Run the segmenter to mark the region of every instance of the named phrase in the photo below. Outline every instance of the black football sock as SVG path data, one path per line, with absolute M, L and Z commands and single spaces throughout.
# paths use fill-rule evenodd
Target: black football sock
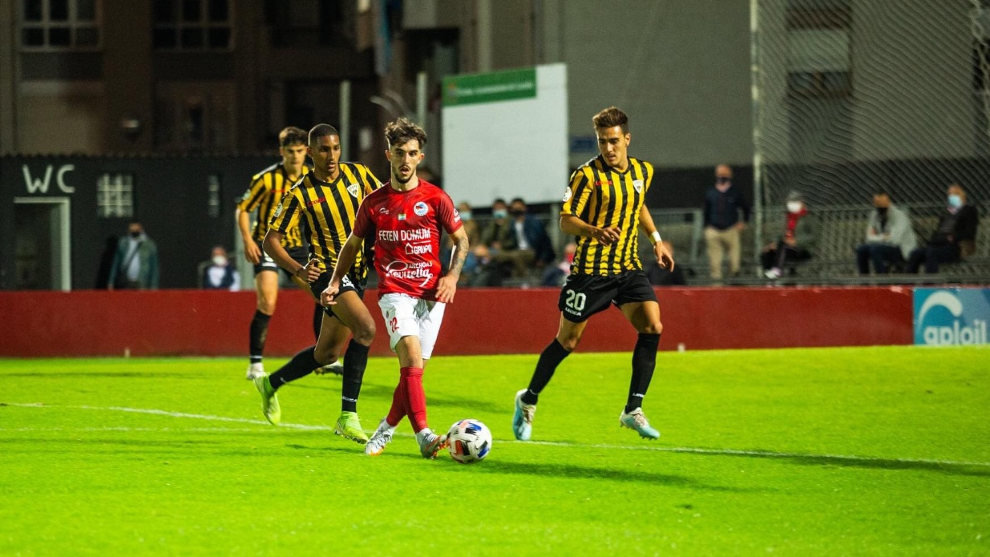
M 633 352 L 632 361 L 632 374 L 627 402 L 625 409 L 626 413 L 640 407 L 651 382 L 655 367 L 656 355 L 660 338 L 659 334 L 640 333 Z
M 271 316 L 265 314 L 256 310 L 250 325 L 250 338 L 249 345 L 250 363 L 257 363 L 262 361 L 269 323 Z
M 314 334 L 314 341 L 318 341 L 321 328 L 323 315 L 325 314 L 323 307 L 318 304 L 314 304 L 313 323 L 312 323 Z
M 538 396 L 548 383 L 552 377 L 557 367 L 570 353 L 555 338 L 543 351 L 540 356 L 529 386 L 527 390 L 521 397 L 522 402 L 526 404 L 536 404 L 538 400 Z
M 320 366 L 314 356 L 315 346 L 311 346 L 296 354 L 291 360 L 284 365 L 277 371 L 269 376 L 271 387 L 276 390 L 285 384 L 307 375 Z
M 367 363 L 369 348 L 351 339 L 344 355 L 341 406 L 342 411 L 356 412 L 356 406 L 362 384 L 363 376 Z

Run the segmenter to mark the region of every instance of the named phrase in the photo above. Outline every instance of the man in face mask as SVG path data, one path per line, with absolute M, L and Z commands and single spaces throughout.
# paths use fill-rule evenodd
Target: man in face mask
M 704 235 L 709 262 L 710 276 L 713 281 L 721 281 L 723 276 L 722 268 L 724 256 L 728 253 L 729 276 L 738 276 L 741 266 L 741 233 L 745 228 L 750 216 L 750 205 L 740 188 L 734 186 L 732 169 L 728 165 L 720 164 L 715 168 L 715 183 L 706 190 L 702 214 L 703 214 Z
M 159 284 L 158 257 L 156 243 L 145 234 L 142 224 L 135 220 L 129 223 L 128 234 L 119 239 L 109 277 L 108 290 L 121 289 L 157 289 Z
M 215 246 L 212 251 L 210 264 L 204 268 L 201 279 L 201 287 L 208 289 L 224 289 L 234 291 L 239 289 L 240 284 L 239 275 L 235 269 L 230 265 L 226 250 L 223 246 Z
M 979 216 L 976 207 L 967 203 L 966 193 L 959 184 L 951 184 L 947 189 L 946 196 L 947 206 L 926 246 L 913 250 L 909 256 L 907 271 L 916 274 L 923 263 L 926 273 L 937 273 L 940 264 L 955 262 L 975 252 L 975 240 Z
M 871 261 L 876 274 L 886 274 L 892 265 L 899 266 L 909 257 L 911 252 L 918 244 L 907 213 L 894 205 L 886 192 L 878 192 L 873 197 L 874 210 L 869 214 L 866 230 L 865 242 L 856 248 L 856 253 L 858 270 L 861 275 L 869 275 L 869 265 Z

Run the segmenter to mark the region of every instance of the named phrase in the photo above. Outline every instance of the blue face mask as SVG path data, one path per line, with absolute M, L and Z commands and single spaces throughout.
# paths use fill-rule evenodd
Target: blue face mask
M 495 209 L 497 210 L 493 210 L 493 217 L 498 219 L 502 219 L 507 217 L 507 210 L 503 209 Z
M 954 208 L 958 208 L 962 206 L 962 200 L 960 195 L 954 194 L 950 194 L 948 197 L 948 205 Z
M 461 217 L 462 221 L 468 221 L 472 219 L 472 211 L 466 210 L 464 211 L 460 211 L 459 213 Z

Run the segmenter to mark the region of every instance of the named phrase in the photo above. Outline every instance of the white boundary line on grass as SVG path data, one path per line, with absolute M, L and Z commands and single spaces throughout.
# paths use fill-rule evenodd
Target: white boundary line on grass
M 932 459 L 867 457 L 856 455 L 816 454 L 730 449 L 712 449 L 692 447 L 676 447 L 641 445 L 634 446 L 599 443 L 579 443 L 559 441 L 535 441 L 499 440 L 508 443 L 559 447 L 649 451 L 694 454 L 744 456 L 775 458 L 813 458 L 830 459 L 869 463 L 891 462 L 895 463 L 933 465 L 966 466 L 990 468 L 990 462 L 979 462 Z M 104 407 L 85 405 L 50 405 L 42 403 L 20 403 L 4 402 L 0 405 L 25 408 L 61 408 L 132 413 L 172 417 L 268 426 L 268 422 L 263 420 L 178 412 L 163 410 L 112 406 Z M 310 431 L 334 431 L 333 426 L 281 423 L 280 428 Z M 157 431 L 163 428 L 133 428 L 108 426 L 103 428 L 67 428 L 65 429 L 92 431 Z M 195 431 L 213 432 L 254 431 L 249 429 L 215 428 L 199 428 Z M 0 428 L 0 431 L 60 430 L 63 428 Z

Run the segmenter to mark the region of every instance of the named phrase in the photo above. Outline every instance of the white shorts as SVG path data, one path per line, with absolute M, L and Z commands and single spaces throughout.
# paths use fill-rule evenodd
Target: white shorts
M 445 307 L 444 303 L 419 299 L 406 294 L 390 293 L 384 295 L 379 299 L 379 303 L 389 336 L 390 342 L 390 348 L 394 351 L 396 345 L 400 339 L 406 336 L 417 336 L 420 342 L 423 359 L 430 359 L 441 324 Z

